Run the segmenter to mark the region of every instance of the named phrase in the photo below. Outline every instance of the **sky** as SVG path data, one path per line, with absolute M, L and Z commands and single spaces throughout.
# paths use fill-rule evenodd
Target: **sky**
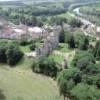
M 16 1 L 14 0 L 0 0 L 1 1 Z

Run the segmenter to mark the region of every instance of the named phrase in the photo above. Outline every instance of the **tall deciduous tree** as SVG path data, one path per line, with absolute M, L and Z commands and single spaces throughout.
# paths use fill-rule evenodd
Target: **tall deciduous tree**
M 89 45 L 89 39 L 86 37 L 81 41 L 80 42 L 79 48 L 82 50 L 87 50 Z
M 65 33 L 63 27 L 62 27 L 59 37 L 59 41 L 60 43 L 64 43 L 65 41 Z
M 76 82 L 78 83 L 80 83 L 80 81 L 78 81 L 79 80 L 79 77 L 77 75 L 79 75 L 77 74 L 78 72 L 77 72 L 78 70 L 76 68 L 69 68 L 69 69 L 66 69 L 62 71 L 61 73 L 58 75 L 58 86 L 59 86 L 59 90 L 61 95 L 63 95 L 64 99 L 65 100 L 66 98 L 70 98 L 70 90 L 72 90 L 73 87 L 75 86 Z M 77 81 L 76 81 L 77 80 Z
M 75 39 L 73 35 L 73 33 L 70 37 L 69 41 L 68 39 L 68 44 L 70 48 L 75 48 Z
M 6 52 L 7 60 L 8 64 L 12 66 L 17 64 L 23 56 L 23 54 L 17 47 L 11 46 L 10 46 Z
M 98 40 L 95 45 L 94 50 L 94 55 L 98 61 L 99 59 L 100 61 L 100 40 Z

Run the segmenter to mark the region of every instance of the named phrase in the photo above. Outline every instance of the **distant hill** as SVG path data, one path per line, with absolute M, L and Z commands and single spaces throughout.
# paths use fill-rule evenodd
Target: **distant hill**
M 19 6 L 23 5 L 27 5 L 39 3 L 52 2 L 66 2 L 68 4 L 81 3 L 93 2 L 100 1 L 100 0 L 87 0 L 89 1 L 85 0 L 0 0 L 0 4 L 2 5 L 6 5 L 4 4 L 9 5 L 19 5 Z

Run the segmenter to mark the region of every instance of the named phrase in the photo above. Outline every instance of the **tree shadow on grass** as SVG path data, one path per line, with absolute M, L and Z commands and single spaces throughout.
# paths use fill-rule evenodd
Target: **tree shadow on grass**
M 3 95 L 3 90 L 0 90 L 0 100 L 6 100 L 6 98 L 4 94 Z

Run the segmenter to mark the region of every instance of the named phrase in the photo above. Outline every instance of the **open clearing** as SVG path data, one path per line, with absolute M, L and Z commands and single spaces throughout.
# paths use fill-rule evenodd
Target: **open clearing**
M 39 75 L 34 73 L 29 69 L 30 70 L 26 70 L 18 68 L 9 68 L 8 66 L 4 65 L 0 65 L 0 88 L 3 92 L 4 96 L 5 94 L 5 99 L 3 100 L 61 100 L 59 96 L 58 90 L 56 82 L 52 79 L 45 76 Z

